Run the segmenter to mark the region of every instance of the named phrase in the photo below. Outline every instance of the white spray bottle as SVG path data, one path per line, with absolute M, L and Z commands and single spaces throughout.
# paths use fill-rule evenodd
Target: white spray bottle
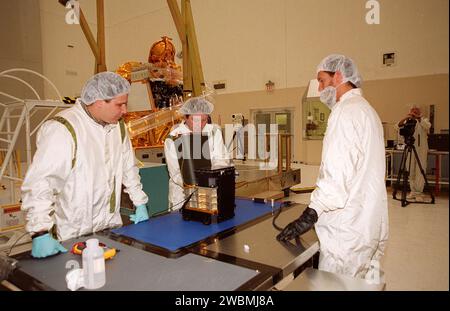
M 105 285 L 106 280 L 105 275 L 105 265 L 104 252 L 103 248 L 99 246 L 99 243 L 98 239 L 90 239 L 86 241 L 86 247 L 82 253 L 82 261 L 84 277 L 85 289 L 96 289 L 100 288 Z

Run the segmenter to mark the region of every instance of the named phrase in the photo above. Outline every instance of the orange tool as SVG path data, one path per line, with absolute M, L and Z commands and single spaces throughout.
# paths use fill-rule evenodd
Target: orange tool
M 112 259 L 120 250 L 113 248 L 107 248 L 107 246 L 103 243 L 100 242 L 99 245 L 101 247 L 104 249 L 104 256 L 105 260 Z M 78 242 L 74 244 L 71 249 L 71 253 L 78 255 L 81 255 L 83 251 L 86 247 L 86 242 Z

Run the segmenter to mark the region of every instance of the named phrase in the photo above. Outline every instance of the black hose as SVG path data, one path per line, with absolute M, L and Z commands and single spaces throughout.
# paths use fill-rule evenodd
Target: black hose
M 282 211 L 284 205 L 285 206 L 287 207 L 290 206 L 294 203 L 291 201 L 285 201 L 283 202 L 282 202 L 277 212 L 274 216 L 272 220 L 272 223 L 273 227 L 279 231 L 282 231 L 284 228 L 279 227 L 275 222 L 277 218 L 278 218 Z

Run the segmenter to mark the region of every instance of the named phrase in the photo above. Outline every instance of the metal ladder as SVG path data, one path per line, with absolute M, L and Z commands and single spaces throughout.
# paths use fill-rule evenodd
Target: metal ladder
M 0 106 L 4 109 L 0 121 L 0 151 L 5 153 L 0 172 L 0 182 L 3 182 L 6 178 L 9 182 L 10 197 L 11 203 L 16 203 L 15 192 L 15 183 L 24 181 L 22 176 L 18 176 L 18 172 L 14 168 L 13 154 L 16 149 L 17 140 L 25 123 L 26 159 L 27 167 L 29 167 L 32 161 L 31 148 L 31 139 L 42 124 L 54 114 L 57 110 L 71 107 L 72 105 L 66 104 L 59 100 L 43 100 L 32 86 L 24 80 L 14 75 L 11 75 L 12 72 L 27 72 L 39 76 L 48 82 L 56 92 L 58 98 L 62 98 L 56 86 L 46 77 L 32 70 L 20 68 L 15 68 L 0 72 L 0 78 L 6 78 L 15 80 L 26 86 L 33 92 L 37 99 L 22 99 L 7 93 L 0 91 L 0 95 L 12 100 L 8 102 L 0 102 Z M 31 118 L 38 110 L 49 110 L 48 114 L 32 129 L 31 126 Z

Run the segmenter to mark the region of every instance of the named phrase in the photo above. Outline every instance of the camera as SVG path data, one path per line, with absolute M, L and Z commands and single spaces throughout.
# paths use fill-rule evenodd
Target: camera
M 399 131 L 400 135 L 401 135 L 406 138 L 411 137 L 414 135 L 416 125 L 417 121 L 415 119 L 411 118 L 408 118 L 402 127 Z
M 232 123 L 234 124 L 238 124 L 243 125 L 244 117 L 242 113 L 235 113 L 237 114 L 232 114 Z

